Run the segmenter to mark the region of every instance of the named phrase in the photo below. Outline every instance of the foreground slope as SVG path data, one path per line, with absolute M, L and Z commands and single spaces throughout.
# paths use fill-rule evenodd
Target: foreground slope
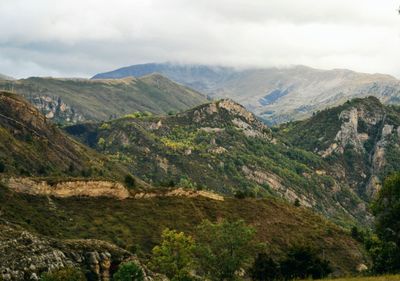
M 389 75 L 359 73 L 348 70 L 339 69 L 329 70 L 322 70 L 301 66 L 282 68 L 268 68 L 246 69 L 242 70 L 231 68 L 200 65 L 184 65 L 169 63 L 153 64 L 155 63 L 126 67 L 105 73 L 97 74 L 92 78 L 120 78 L 130 76 L 139 77 L 150 73 L 157 72 L 173 80 L 212 96 L 232 98 L 271 123 L 280 123 L 310 116 L 312 112 L 341 104 L 350 98 L 374 95 L 386 103 L 400 103 L 400 81 Z
M 200 104 L 206 102 L 206 97 L 195 91 L 175 83 L 159 75 L 151 75 L 139 78 L 130 78 L 115 80 L 58 79 L 52 78 L 31 78 L 12 81 L 0 81 L 0 89 L 11 90 L 21 94 L 40 110 L 47 118 L 60 123 L 74 123 L 84 121 L 99 121 L 122 116 L 137 111 L 158 114 L 165 114 L 171 111 L 178 111 L 187 109 Z
M 291 202 L 297 201 L 302 205 L 313 208 L 330 217 L 341 218 L 343 222 L 356 218 L 362 221 L 368 221 L 369 217 L 362 202 L 355 193 L 326 173 L 327 165 L 319 156 L 301 149 L 290 148 L 273 138 L 271 130 L 243 107 L 230 100 L 222 100 L 200 106 L 174 116 L 154 117 L 129 117 L 98 124 L 81 124 L 66 128 L 67 132 L 75 136 L 92 147 L 129 167 L 132 173 L 141 178 L 156 185 L 167 186 L 178 186 L 212 190 L 224 194 L 240 196 L 264 196 L 268 194 L 285 198 Z
M 313 246 L 331 262 L 336 274 L 343 274 L 354 272 L 359 264 L 368 262 L 361 245 L 350 237 L 348 233 L 307 209 L 302 207 L 296 207 L 275 199 L 238 199 L 226 198 L 222 201 L 203 197 L 186 197 L 182 195 L 172 196 L 156 196 L 140 192 L 134 197 L 122 201 L 109 198 L 82 198 L 75 197 L 50 199 L 46 197 L 15 193 L 0 184 L 0 201 L 2 205 L 2 217 L 27 229 L 34 232 L 59 239 L 99 239 L 111 242 L 126 249 L 139 252 L 139 257 L 146 258 L 155 244 L 159 243 L 162 230 L 167 227 L 189 233 L 193 233 L 197 225 L 204 219 L 214 221 L 224 218 L 232 220 L 242 219 L 257 229 L 257 241 L 268 243 L 268 248 L 275 257 L 279 258 L 284 254 L 286 249 L 292 245 L 305 243 Z
M 299 147 L 318 154 L 331 166 L 328 173 L 342 182 L 347 182 L 361 196 L 367 200 L 374 196 L 380 188 L 383 179 L 390 173 L 400 170 L 399 160 L 400 154 L 399 140 L 400 134 L 400 108 L 395 106 L 385 106 L 375 97 L 351 100 L 340 106 L 325 110 L 306 120 L 287 124 L 280 127 L 279 132 L 282 141 L 295 147 Z

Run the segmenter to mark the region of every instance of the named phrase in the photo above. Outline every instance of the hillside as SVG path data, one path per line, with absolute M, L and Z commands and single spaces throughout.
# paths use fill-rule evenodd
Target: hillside
M 111 163 L 105 156 L 101 155 L 77 142 L 56 127 L 48 120 L 35 108 L 20 96 L 12 93 L 0 91 L 0 162 L 1 174 L 6 175 L 41 176 L 64 176 L 85 177 L 92 176 L 113 178 L 120 177 L 124 169 Z
M 150 75 L 139 78 L 130 78 L 115 80 L 58 79 L 52 78 L 31 78 L 12 81 L 0 81 L 0 89 L 12 91 L 22 95 L 38 108 L 48 118 L 57 123 L 68 124 L 86 121 L 99 121 L 122 116 L 138 111 L 156 114 L 164 114 L 184 110 L 206 102 L 206 98 L 202 94 L 173 82 L 159 75 Z
M 318 211 L 343 223 L 350 222 L 356 219 L 365 223 L 370 220 L 364 204 L 348 187 L 325 173 L 329 166 L 319 156 L 301 149 L 289 148 L 273 137 L 271 130 L 243 107 L 230 100 L 223 100 L 199 106 L 174 116 L 154 117 L 137 117 L 133 116 L 98 124 L 82 124 L 69 127 L 65 130 L 92 147 L 125 165 L 138 177 L 157 186 L 181 186 L 215 191 L 224 194 L 240 196 L 255 196 L 262 197 L 268 195 L 283 197 L 292 202 L 298 201 L 301 205 L 313 208 Z
M 313 112 L 344 103 L 346 100 L 357 97 L 365 97 L 371 95 L 378 97 L 381 101 L 388 104 L 400 102 L 400 81 L 389 75 L 359 73 L 348 70 L 339 69 L 329 70 L 322 70 L 301 66 L 282 68 L 237 69 L 222 67 L 199 65 L 184 65 L 168 63 L 160 64 L 151 64 L 135 65 L 96 75 L 92 78 L 120 78 L 130 76 L 138 77 L 151 73 L 157 72 L 173 80 L 215 97 L 228 97 L 242 104 L 248 109 L 272 124 L 301 119 L 310 116 Z
M 76 197 L 64 198 L 52 198 L 15 193 L 0 185 L 0 198 L 2 214 L 2 218 L 20 225 L 29 231 L 58 239 L 99 239 L 111 242 L 123 248 L 137 252 L 141 259 L 146 260 L 152 247 L 159 242 L 162 230 L 167 227 L 191 233 L 203 219 L 209 219 L 213 221 L 223 218 L 236 220 L 243 219 L 257 229 L 257 241 L 268 243 L 268 248 L 274 256 L 280 257 L 290 245 L 301 243 L 310 243 L 330 260 L 336 274 L 352 273 L 361 262 L 369 264 L 361 245 L 350 237 L 348 233 L 305 208 L 293 206 L 275 199 L 234 199 L 226 198 L 222 201 L 201 197 L 188 197 L 180 196 L 168 197 L 164 196 L 158 197 L 145 196 L 126 199 L 121 201 L 109 198 L 80 198 Z
M 347 182 L 359 195 L 368 200 L 376 194 L 380 187 L 382 181 L 389 173 L 400 170 L 398 161 L 400 154 L 399 140 L 400 132 L 400 108 L 393 106 L 384 106 L 377 98 L 369 97 L 364 99 L 355 99 L 337 107 L 325 110 L 306 120 L 287 124 L 280 127 L 278 131 L 282 141 L 295 147 L 299 147 L 318 154 L 330 165 L 329 174 L 343 182 Z

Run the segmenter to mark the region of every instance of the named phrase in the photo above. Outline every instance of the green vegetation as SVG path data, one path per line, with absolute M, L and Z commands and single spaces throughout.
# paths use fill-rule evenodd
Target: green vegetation
M 144 279 L 144 275 L 142 270 L 140 266 L 139 266 L 133 262 L 127 262 L 120 265 L 117 271 L 113 276 L 112 280 L 117 281 L 143 281 Z
M 371 254 L 374 264 L 373 270 L 377 273 L 396 273 L 400 272 L 400 226 L 399 222 L 400 208 L 400 174 L 398 173 L 390 176 L 385 180 L 383 187 L 380 191 L 378 197 L 374 203 L 373 208 L 374 215 L 376 216 L 376 233 L 378 237 L 371 241 L 368 241 Z
M 192 237 L 186 235 L 182 232 L 178 232 L 174 230 L 165 229 L 162 233 L 161 238 L 162 239 L 160 245 L 155 246 L 152 251 L 152 257 L 150 262 L 150 266 L 155 272 L 159 272 L 164 274 L 172 280 L 178 281 L 181 280 L 185 280 L 189 278 L 190 272 L 194 267 L 193 259 L 194 257 L 194 241 Z
M 341 185 L 338 190 L 336 179 L 328 174 L 318 174 L 317 171 L 326 171 L 330 169 L 329 164 L 312 152 L 287 146 L 281 142 L 272 142 L 272 132 L 256 119 L 249 118 L 246 111 L 239 113 L 234 109 L 230 110 L 220 106 L 221 102 L 228 103 L 233 109 L 241 106 L 232 102 L 220 101 L 197 107 L 174 116 L 139 118 L 123 118 L 108 122 L 107 129 L 101 129 L 105 124 L 96 125 L 90 124 L 67 127 L 66 131 L 96 149 L 108 155 L 117 161 L 129 167 L 131 173 L 156 186 L 164 186 L 170 182 L 185 188 L 211 190 L 239 198 L 252 197 L 261 198 L 267 196 L 287 196 L 286 190 L 288 189 L 307 202 L 301 201 L 303 205 L 312 206 L 316 210 L 334 219 L 344 225 L 354 224 L 352 215 L 363 221 L 366 216 L 366 211 L 357 209 L 361 199 L 351 192 L 347 185 Z M 97 143 L 101 139 L 105 140 L 106 148 Z M 347 211 L 337 207 L 338 200 Z M 294 204 L 295 198 L 291 198 Z
M 20 96 L 10 93 L 0 91 L 0 172 L 7 175 L 36 176 L 45 177 L 49 176 L 58 177 L 93 177 L 117 179 L 122 179 L 121 174 L 125 169 L 116 163 L 112 163 L 108 158 L 94 151 L 72 139 L 59 129 L 48 121 L 31 105 Z
M 254 243 L 255 229 L 247 226 L 243 221 L 230 222 L 225 220 L 219 223 L 212 223 L 208 221 L 204 221 L 198 228 L 196 234 L 197 244 L 196 251 L 201 270 L 208 279 L 218 281 L 228 280 L 229 281 L 236 280 L 236 274 L 240 269 L 248 266 L 253 257 L 255 247 Z
M 40 278 L 40 281 L 85 281 L 87 280 L 85 276 L 81 270 L 76 268 L 66 267 L 68 268 L 62 268 L 54 270 L 53 271 L 42 274 Z

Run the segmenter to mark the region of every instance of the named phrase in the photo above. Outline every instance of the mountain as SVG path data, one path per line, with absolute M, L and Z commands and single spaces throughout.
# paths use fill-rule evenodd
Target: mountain
M 167 280 L 147 270 L 140 261 L 147 260 L 154 245 L 160 242 L 162 229 L 168 227 L 192 234 L 201 220 L 242 219 L 257 230 L 257 241 L 267 243 L 272 255 L 277 259 L 282 258 L 288 248 L 299 243 L 309 243 L 321 250 L 321 255 L 330 261 L 337 275 L 353 273 L 360 264 L 368 264 L 369 260 L 360 243 L 353 239 L 347 231 L 312 211 L 310 207 L 347 225 L 354 222 L 354 217 L 365 218 L 368 214 L 360 208 L 358 198 L 345 186 L 337 187 L 334 177 L 319 174 L 319 170 L 327 168 L 319 156 L 301 149 L 288 148 L 275 137 L 273 132 L 242 106 L 230 100 L 223 100 L 202 105 L 176 115 L 162 116 L 133 115 L 107 122 L 83 124 L 66 127 L 67 131 L 76 135 L 106 155 L 101 155 L 67 136 L 38 110 L 19 95 L 8 92 L 0 92 L 0 202 L 1 206 L 0 229 L 0 247 L 6 251 L 0 258 L 1 277 L 10 280 L 33 279 L 43 272 L 66 265 L 79 267 L 89 276 L 88 280 L 108 280 L 122 260 L 133 259 L 143 267 L 150 280 Z M 135 175 L 130 186 L 119 181 L 130 172 Z M 253 194 L 257 194 L 258 198 L 246 198 Z M 154 184 L 145 184 L 139 177 Z
M 157 186 L 178 186 L 209 190 L 228 195 L 245 196 L 276 196 L 285 198 L 293 203 L 297 200 L 301 205 L 313 208 L 329 217 L 345 222 L 352 222 L 356 217 L 359 221 L 368 222 L 370 218 L 361 199 L 345 185 L 326 174 L 329 165 L 319 155 L 300 149 L 289 147 L 274 137 L 270 129 L 242 106 L 228 99 L 206 104 L 173 116 L 141 117 L 132 116 L 98 124 L 81 124 L 67 127 L 66 131 L 88 145 L 126 165 L 134 175 Z
M 23 96 L 38 108 L 48 118 L 58 123 L 69 124 L 78 122 L 108 120 L 138 111 L 156 114 L 164 114 L 184 110 L 208 101 L 202 94 L 183 86 L 177 84 L 159 75 L 149 75 L 138 78 L 129 78 L 117 80 L 96 80 L 74 79 L 34 78 L 23 79 L 14 81 L 0 81 L 0 89 L 11 90 Z
M 12 175 L 39 176 L 62 175 L 85 175 L 90 174 L 97 175 L 112 176 L 114 170 L 107 161 L 105 157 L 95 152 L 70 138 L 42 115 L 39 111 L 20 96 L 12 93 L 0 91 L 0 154 L 1 172 Z
M 342 182 L 346 182 L 362 197 L 368 200 L 375 196 L 384 178 L 389 174 L 400 170 L 399 162 L 400 152 L 399 142 L 400 136 L 400 107 L 383 105 L 375 96 L 362 99 L 353 99 L 340 106 L 322 111 L 307 120 L 289 123 L 282 126 L 279 131 L 280 139 L 291 146 L 308 150 L 320 155 L 330 166 L 330 174 Z
M 372 95 L 377 97 L 386 104 L 399 103 L 400 99 L 400 81 L 390 75 L 359 73 L 345 69 L 323 70 L 315 69 L 303 66 L 299 66 L 284 68 L 275 68 L 239 69 L 200 65 L 183 65 L 168 63 L 152 64 L 135 65 L 96 75 L 92 78 L 119 78 L 131 76 L 139 77 L 151 73 L 157 72 L 173 80 L 193 88 L 213 97 L 228 97 L 242 104 L 248 109 L 272 124 L 286 122 L 290 120 L 304 119 L 314 112 L 330 107 L 339 105 L 352 98 L 359 97 L 366 97 Z

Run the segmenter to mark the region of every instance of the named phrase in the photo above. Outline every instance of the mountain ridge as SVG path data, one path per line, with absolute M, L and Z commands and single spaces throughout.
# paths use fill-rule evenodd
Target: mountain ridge
M 238 69 L 227 67 L 200 65 L 184 65 L 169 63 L 152 63 L 126 67 L 109 72 L 96 75 L 92 78 L 119 77 L 141 75 L 151 72 L 158 72 L 173 80 L 193 88 L 213 97 L 223 98 L 228 97 L 242 104 L 248 109 L 272 124 L 281 123 L 298 119 L 303 119 L 312 115 L 312 113 L 330 107 L 339 105 L 352 98 L 373 95 L 379 98 L 386 104 L 400 103 L 400 81 L 392 76 L 384 74 L 375 74 L 361 73 L 344 69 L 323 70 L 302 66 L 297 66 L 282 68 L 256 68 Z

